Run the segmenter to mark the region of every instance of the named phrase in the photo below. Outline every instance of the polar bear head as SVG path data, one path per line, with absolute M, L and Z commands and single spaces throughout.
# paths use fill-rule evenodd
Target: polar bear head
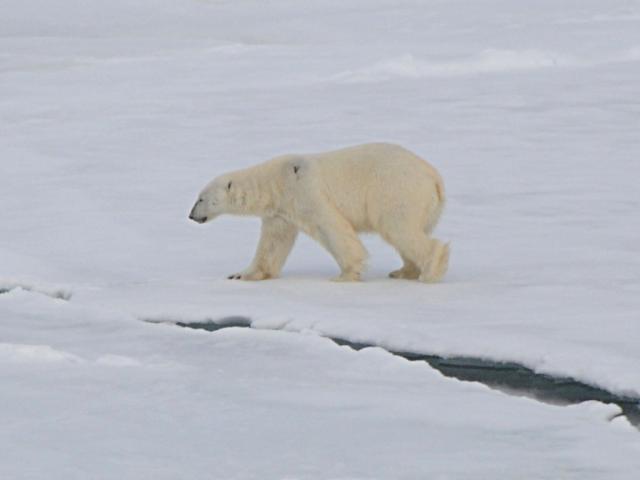
M 221 214 L 230 213 L 236 213 L 234 206 L 236 203 L 234 188 L 235 187 L 233 179 L 229 175 L 224 175 L 213 180 L 202 190 L 190 213 L 189 218 L 198 223 L 204 223 L 212 220 Z

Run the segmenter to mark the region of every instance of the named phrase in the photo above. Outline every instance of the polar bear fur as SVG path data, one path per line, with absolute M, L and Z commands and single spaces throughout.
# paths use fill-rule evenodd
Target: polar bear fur
M 262 280 L 278 276 L 295 242 L 298 232 L 302 231 L 316 240 L 332 254 L 341 269 L 339 281 L 359 281 L 368 254 L 357 235 L 361 232 L 375 232 L 396 249 L 403 260 L 403 267 L 388 274 L 393 278 L 418 279 L 424 282 L 435 282 L 442 278 L 448 268 L 449 246 L 430 236 L 441 214 L 445 201 L 443 181 L 438 172 L 424 160 L 399 145 L 376 143 L 356 146 L 318 154 L 284 155 L 252 167 L 222 175 L 208 184 L 200 194 L 189 218 L 199 223 L 205 223 L 222 214 L 248 215 L 262 217 L 261 235 L 253 263 L 243 272 L 231 275 L 229 279 Z

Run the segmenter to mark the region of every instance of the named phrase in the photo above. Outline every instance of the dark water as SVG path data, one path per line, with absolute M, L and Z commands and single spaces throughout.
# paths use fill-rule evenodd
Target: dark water
M 62 291 L 49 292 L 36 290 L 29 286 L 25 285 L 16 285 L 18 286 L 4 287 L 0 287 L 0 295 L 8 293 L 16 289 L 21 289 L 30 292 L 32 292 L 48 296 L 55 299 L 58 299 L 67 301 L 71 299 L 71 293 L 66 292 Z
M 526 396 L 546 403 L 566 405 L 592 400 L 618 405 L 622 410 L 621 415 L 626 416 L 633 425 L 640 429 L 640 398 L 620 395 L 578 381 L 568 377 L 555 377 L 538 373 L 520 364 L 507 362 L 498 362 L 472 357 L 443 357 L 410 352 L 396 351 L 385 349 L 391 353 L 411 361 L 423 361 L 446 376 L 465 381 L 480 382 L 492 388 L 514 395 Z M 214 332 L 221 329 L 234 327 L 251 328 L 250 318 L 235 316 L 214 321 L 192 322 L 174 322 L 177 326 Z M 378 346 L 373 344 L 352 342 L 344 339 L 325 337 L 342 346 L 347 346 L 357 351 L 365 348 Z

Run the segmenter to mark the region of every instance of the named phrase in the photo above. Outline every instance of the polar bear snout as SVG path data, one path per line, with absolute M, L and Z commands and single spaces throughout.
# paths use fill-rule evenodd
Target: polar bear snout
M 189 215 L 189 219 L 201 224 L 206 222 L 208 220 L 207 217 L 200 217 L 194 216 L 193 212 Z
M 201 224 L 207 222 L 208 218 L 202 211 L 201 213 L 203 202 L 200 198 L 195 204 L 192 209 L 189 215 L 189 219 Z

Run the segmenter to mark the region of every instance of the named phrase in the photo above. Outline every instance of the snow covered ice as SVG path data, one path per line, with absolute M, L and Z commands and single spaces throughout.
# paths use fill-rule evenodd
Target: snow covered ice
M 640 396 L 640 195 L 640 6 L 637 2 L 393 1 L 224 2 L 3 0 L 0 12 L 0 478 L 23 479 L 147 478 L 328 479 L 518 478 L 635 479 L 640 465 L 640 436 L 614 406 L 591 402 L 569 407 L 550 405 L 444 377 L 423 363 L 404 361 L 382 349 L 517 362 L 542 373 L 570 377 L 621 394 Z M 452 242 L 451 269 L 443 284 L 427 285 L 385 278 L 400 263 L 393 250 L 375 238 L 365 239 L 371 258 L 364 283 L 332 284 L 334 261 L 310 239 L 300 238 L 279 280 L 255 283 L 229 282 L 225 276 L 248 265 L 258 239 L 259 221 L 224 217 L 202 228 L 186 220 L 195 194 L 214 175 L 253 164 L 282 153 L 321 151 L 369 141 L 396 141 L 426 158 L 442 172 L 450 200 L 436 234 Z M 230 328 L 212 333 L 141 321 L 200 321 L 233 316 L 250 317 L 253 329 Z M 380 345 L 357 352 L 324 339 L 323 335 Z

